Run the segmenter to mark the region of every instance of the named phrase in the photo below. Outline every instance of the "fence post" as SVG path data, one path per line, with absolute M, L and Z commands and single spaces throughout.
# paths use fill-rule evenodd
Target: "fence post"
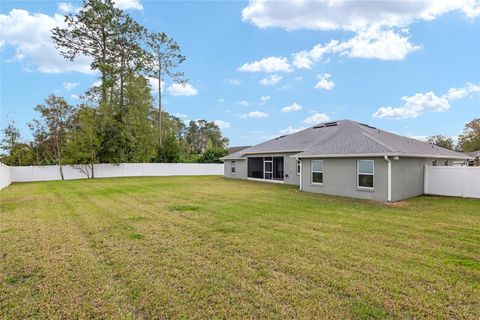
M 462 166 L 463 170 L 462 188 L 462 196 L 464 199 L 466 195 L 467 183 L 467 171 L 466 166 Z

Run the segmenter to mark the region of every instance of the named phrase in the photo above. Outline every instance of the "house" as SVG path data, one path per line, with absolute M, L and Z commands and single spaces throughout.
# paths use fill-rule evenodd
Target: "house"
M 237 146 L 233 147 L 229 147 L 228 150 L 228 154 L 232 154 L 242 150 L 251 147 L 249 146 Z
M 333 122 L 326 122 L 289 135 L 284 135 L 236 152 L 222 158 L 224 162 L 224 174 L 226 178 L 244 179 L 296 185 L 303 191 L 382 201 L 396 201 L 424 194 L 424 165 L 443 166 L 468 160 L 468 156 L 427 143 L 381 130 L 371 126 L 350 120 L 342 120 Z
M 476 150 L 478 151 L 470 152 L 465 152 L 466 155 L 469 156 L 470 160 L 469 158 L 468 164 L 471 166 L 480 166 L 480 150 Z

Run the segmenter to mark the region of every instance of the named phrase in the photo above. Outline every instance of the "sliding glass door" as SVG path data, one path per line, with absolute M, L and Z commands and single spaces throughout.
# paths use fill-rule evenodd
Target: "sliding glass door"
M 248 157 L 248 177 L 251 178 L 270 180 L 275 180 L 284 181 L 284 157 Z

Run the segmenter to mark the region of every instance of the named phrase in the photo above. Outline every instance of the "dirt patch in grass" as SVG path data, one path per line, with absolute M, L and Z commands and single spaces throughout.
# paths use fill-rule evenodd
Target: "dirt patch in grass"
M 407 201 L 398 201 L 396 202 L 386 202 L 385 205 L 389 207 L 398 208 L 405 208 L 409 206 L 409 202 Z

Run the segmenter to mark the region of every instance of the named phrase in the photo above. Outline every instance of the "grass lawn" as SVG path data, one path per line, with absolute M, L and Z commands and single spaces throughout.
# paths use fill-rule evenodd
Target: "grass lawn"
M 375 318 L 450 318 L 480 319 L 480 200 L 436 197 L 419 197 L 394 206 L 357 200 L 298 192 L 297 187 L 225 179 L 218 177 L 163 177 L 84 180 L 15 184 L 0 192 L 0 318 L 153 318 L 157 319 L 264 318 L 342 318 L 368 319 Z

